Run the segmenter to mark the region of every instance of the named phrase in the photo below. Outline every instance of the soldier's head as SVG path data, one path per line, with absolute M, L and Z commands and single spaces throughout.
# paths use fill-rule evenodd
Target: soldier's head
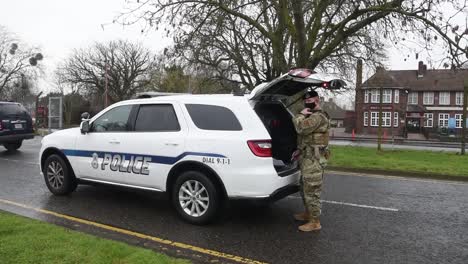
M 310 108 L 312 110 L 317 109 L 319 106 L 320 101 L 318 93 L 314 90 L 310 88 L 305 92 L 305 93 L 303 97 L 304 101 L 304 104 L 306 108 Z

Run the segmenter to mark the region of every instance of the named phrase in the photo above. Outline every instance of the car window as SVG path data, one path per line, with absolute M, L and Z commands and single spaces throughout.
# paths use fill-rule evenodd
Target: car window
M 186 104 L 186 107 L 194 123 L 198 128 L 206 130 L 238 131 L 242 130 L 242 127 L 234 113 L 229 109 L 225 107 L 211 105 L 193 104 Z
M 91 128 L 91 132 L 111 132 L 128 131 L 129 129 L 128 121 L 129 117 L 132 107 L 132 105 L 126 105 L 122 106 L 119 106 L 112 109 L 105 113 L 94 121 Z
M 23 115 L 27 114 L 27 110 L 20 104 L 17 104 L 10 103 L 6 104 L 0 104 L 0 114 L 7 116 L 8 115 Z
M 162 104 L 146 105 L 140 105 L 135 124 L 135 131 L 141 131 L 139 132 L 150 131 L 154 132 L 157 131 L 180 131 L 180 126 L 176 114 L 172 105 L 168 104 Z

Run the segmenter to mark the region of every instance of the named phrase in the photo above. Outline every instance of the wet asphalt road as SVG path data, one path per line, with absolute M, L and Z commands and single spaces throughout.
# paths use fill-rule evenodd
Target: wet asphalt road
M 177 217 L 168 200 L 160 194 L 98 186 L 79 186 L 76 192 L 67 197 L 55 197 L 49 193 L 38 171 L 37 159 L 40 143 L 39 138 L 25 142 L 19 151 L 12 153 L 0 150 L 0 199 L 23 204 L 142 233 L 153 236 L 268 263 L 468 263 L 468 184 L 464 183 L 383 177 L 353 176 L 329 172 L 325 177 L 323 199 L 322 231 L 318 233 L 302 233 L 297 230 L 298 223 L 290 216 L 302 209 L 300 197 L 292 196 L 269 206 L 261 206 L 248 203 L 234 203 L 227 209 L 223 218 L 213 225 L 200 227 L 186 224 Z M 65 225 L 76 229 L 126 241 L 130 243 L 152 247 L 149 243 L 79 225 Z M 61 222 L 52 217 L 48 217 L 0 202 L 0 209 L 54 222 Z M 187 257 L 197 260 L 196 255 L 169 248 L 163 248 L 171 255 Z M 197 262 L 211 261 L 211 257 L 202 257 Z M 219 264 L 228 260 L 218 259 Z

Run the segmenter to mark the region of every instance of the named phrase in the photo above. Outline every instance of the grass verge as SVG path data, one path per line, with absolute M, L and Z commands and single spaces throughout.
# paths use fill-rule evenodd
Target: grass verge
M 450 152 L 439 152 L 411 150 L 385 150 L 378 152 L 376 148 L 341 146 L 331 146 L 332 152 L 332 156 L 329 165 L 334 167 L 354 169 L 379 170 L 394 172 L 411 173 L 417 173 L 423 176 L 424 174 L 431 175 L 451 176 L 468 178 L 468 155 L 463 156 Z
M 128 245 L 124 243 L 100 238 L 90 235 L 81 233 L 50 224 L 27 218 L 0 211 L 0 263 L 98 263 L 121 264 L 131 263 L 184 264 L 191 263 L 185 260 L 175 259 L 155 252 L 150 250 Z

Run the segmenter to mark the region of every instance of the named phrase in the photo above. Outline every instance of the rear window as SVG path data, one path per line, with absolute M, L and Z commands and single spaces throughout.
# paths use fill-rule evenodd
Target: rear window
M 180 131 L 180 126 L 175 112 L 172 105 L 166 104 L 156 104 L 154 105 L 140 105 L 139 111 L 136 120 L 135 127 L 135 131 L 145 132 L 144 131 L 150 132 L 165 131 Z
M 186 107 L 195 125 L 199 128 L 205 130 L 237 131 L 241 131 L 242 127 L 234 113 L 229 109 L 225 107 L 211 105 L 193 104 L 186 104 Z
M 0 104 L 0 114 L 5 115 L 23 115 L 27 114 L 27 110 L 20 104 Z

